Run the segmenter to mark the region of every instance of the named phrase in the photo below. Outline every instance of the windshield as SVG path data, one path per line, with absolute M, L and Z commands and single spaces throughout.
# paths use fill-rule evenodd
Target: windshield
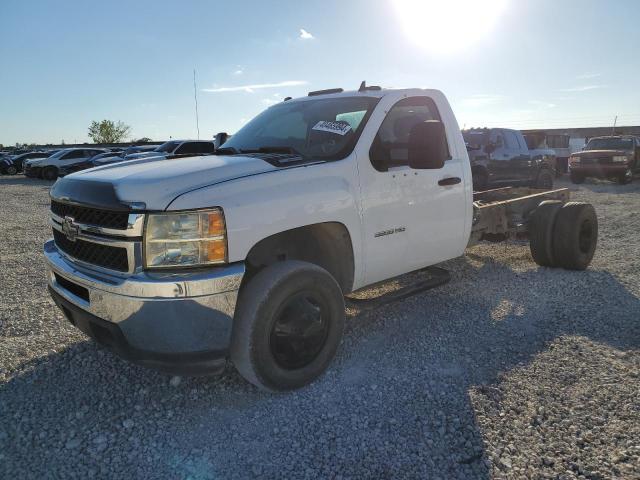
M 152 151 L 161 152 L 171 152 L 182 142 L 174 141 L 169 141 L 159 146 Z
M 351 153 L 370 114 L 379 100 L 371 97 L 344 97 L 319 99 L 279 104 L 270 108 L 258 115 L 227 141 L 220 149 L 220 153 L 253 153 L 257 152 L 290 153 L 327 160 L 344 158 Z
M 467 149 L 472 150 L 478 150 L 488 143 L 489 135 L 489 130 L 467 130 L 462 132 L 463 136 Z
M 633 150 L 633 140 L 629 138 L 596 138 L 591 140 L 590 140 L 584 150 Z

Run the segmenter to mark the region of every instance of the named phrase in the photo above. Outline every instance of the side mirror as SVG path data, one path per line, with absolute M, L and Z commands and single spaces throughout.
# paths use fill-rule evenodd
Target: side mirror
M 414 125 L 410 131 L 408 145 L 408 164 L 410 168 L 417 169 L 438 169 L 443 168 L 445 160 L 449 158 L 444 124 L 439 121 L 431 120 Z

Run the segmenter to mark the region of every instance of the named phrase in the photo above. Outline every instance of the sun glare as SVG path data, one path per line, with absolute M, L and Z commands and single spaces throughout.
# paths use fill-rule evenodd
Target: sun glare
M 491 32 L 494 28 L 508 4 L 508 0 L 392 0 L 404 33 L 415 43 L 433 53 L 449 53 L 470 47 L 477 41 Z

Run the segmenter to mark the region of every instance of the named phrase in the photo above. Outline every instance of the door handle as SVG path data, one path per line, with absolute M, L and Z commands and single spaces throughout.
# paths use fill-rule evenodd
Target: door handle
M 443 186 L 448 186 L 455 185 L 461 183 L 461 178 L 457 177 L 447 177 L 449 178 L 440 179 L 442 180 L 438 181 L 438 185 Z

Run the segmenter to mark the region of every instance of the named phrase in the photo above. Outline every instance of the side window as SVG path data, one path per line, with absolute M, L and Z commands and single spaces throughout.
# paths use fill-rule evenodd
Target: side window
M 84 158 L 84 151 L 82 150 L 73 150 L 64 155 L 63 159 L 66 160 L 71 160 L 75 159 Z
M 386 171 L 391 167 L 408 165 L 408 145 L 410 130 L 417 124 L 430 120 L 441 120 L 433 99 L 426 97 L 412 97 L 400 100 L 390 109 L 381 125 L 370 149 L 370 159 L 374 168 L 379 171 Z
M 207 154 L 213 154 L 215 151 L 215 145 L 211 142 L 201 142 L 198 147 L 199 154 L 200 153 Z
M 505 147 L 505 143 L 502 131 L 498 130 L 492 130 L 491 133 L 490 137 L 490 141 L 494 144 L 496 149 L 504 148 Z
M 199 153 L 198 150 L 198 143 L 194 142 L 186 142 L 176 149 L 174 153 L 177 154 L 190 154 Z
M 519 150 L 520 148 L 518 143 L 517 136 L 511 131 L 504 130 L 503 132 L 505 143 L 506 148 L 510 149 L 511 150 Z

